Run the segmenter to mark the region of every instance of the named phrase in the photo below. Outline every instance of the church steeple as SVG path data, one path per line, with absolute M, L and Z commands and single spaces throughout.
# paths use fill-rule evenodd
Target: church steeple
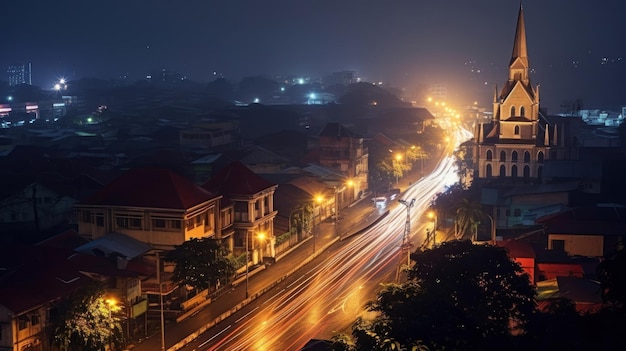
M 511 63 L 517 58 L 522 58 L 527 60 L 528 57 L 527 52 L 526 35 L 524 18 L 523 13 L 523 8 L 520 3 L 520 7 L 517 22 L 517 26 L 514 41 Z
M 528 71 L 529 65 L 527 49 L 525 25 L 522 5 L 520 4 L 519 12 L 518 16 L 513 48 L 512 53 L 509 70 L 509 80 L 522 81 L 528 85 Z

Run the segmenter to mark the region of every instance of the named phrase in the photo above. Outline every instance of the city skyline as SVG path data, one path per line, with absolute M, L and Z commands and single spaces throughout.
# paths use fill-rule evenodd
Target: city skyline
M 209 82 L 220 76 L 235 81 L 247 76 L 293 74 L 320 78 L 334 71 L 353 70 L 364 80 L 402 88 L 410 95 L 427 85 L 444 84 L 457 105 L 474 100 L 484 105 L 491 103 L 494 87 L 504 84 L 519 1 L 478 0 L 470 3 L 457 0 L 428 3 L 405 0 L 388 3 L 374 0 L 318 1 L 311 3 L 281 0 L 214 3 L 203 1 L 170 2 L 164 0 L 92 3 L 68 0 L 53 3 L 30 1 L 2 3 L 2 12 L 10 14 L 5 22 L 5 55 L 0 59 L 3 66 L 33 62 L 33 84 L 49 90 L 57 78 L 77 79 L 91 77 L 109 79 L 125 77 L 136 81 L 152 70 L 161 69 L 179 73 L 194 81 Z M 597 4 L 582 0 L 549 3 L 528 0 L 522 2 L 525 12 L 532 83 L 541 85 L 541 106 L 556 114 L 562 101 L 581 99 L 585 108 L 615 108 L 624 104 L 625 89 L 620 81 L 626 71 L 624 46 L 626 35 L 620 28 L 620 12 L 625 6 L 617 0 L 610 0 Z

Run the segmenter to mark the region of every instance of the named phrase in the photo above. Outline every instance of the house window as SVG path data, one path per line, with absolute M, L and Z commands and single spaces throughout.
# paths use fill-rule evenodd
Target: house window
M 557 251 L 565 251 L 565 241 L 563 240 L 552 240 L 552 250 Z
M 526 163 L 530 162 L 530 153 L 527 151 L 525 151 L 524 156 L 524 162 Z
M 140 218 L 134 217 L 126 217 L 118 216 L 120 217 L 116 217 L 116 224 L 118 228 L 131 229 L 142 229 L 142 222 Z
M 153 227 L 159 229 L 164 229 L 166 226 L 166 220 L 162 219 L 153 219 Z
M 95 218 L 95 222 L 97 227 L 104 227 L 104 219 L 103 215 L 96 215 Z
M 544 154 L 541 150 L 540 152 L 539 150 L 537 158 L 538 162 L 539 163 L 543 163 L 544 159 Z
M 171 220 L 171 222 L 170 223 L 173 229 L 179 229 L 180 231 L 181 227 L 181 220 Z
M 517 208 L 515 209 L 514 210 L 514 217 L 520 217 L 521 215 L 521 209 Z
M 510 112 L 510 117 L 516 116 L 515 115 L 515 106 L 512 106 Z
M 514 128 L 514 134 L 516 135 L 520 135 L 520 128 L 517 124 Z
M 499 176 L 501 177 L 505 177 L 506 175 L 506 167 L 503 165 L 501 165 L 500 168 L 500 172 Z
M 524 117 L 525 115 L 525 110 L 524 106 L 521 106 L 520 109 L 520 116 Z
M 86 223 L 90 223 L 91 221 L 91 212 L 87 210 L 82 210 L 80 214 L 81 214 L 81 221 Z
M 501 151 L 500 156 L 500 162 L 505 162 L 506 160 L 506 153 L 505 151 Z
M 517 162 L 518 158 L 518 154 L 517 151 L 513 151 L 511 157 L 511 158 L 513 162 Z
M 486 154 L 486 158 L 489 162 L 490 161 L 493 159 L 493 154 L 491 150 L 487 150 Z
M 117 227 L 122 228 L 127 228 L 129 227 L 129 223 L 128 218 L 124 217 L 117 217 L 116 219 L 116 223 Z
M 34 326 L 39 324 L 40 322 L 40 316 L 37 314 L 35 314 L 31 316 L 31 324 Z
M 18 328 L 19 330 L 23 330 L 27 328 L 28 326 L 29 318 L 25 316 L 20 316 L 18 320 Z

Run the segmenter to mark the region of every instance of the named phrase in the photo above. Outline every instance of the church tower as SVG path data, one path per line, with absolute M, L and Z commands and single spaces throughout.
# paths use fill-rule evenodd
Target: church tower
M 482 178 L 500 177 L 515 178 L 541 178 L 543 169 L 543 162 L 547 159 L 551 140 L 557 140 L 556 135 L 553 139 L 548 138 L 549 128 L 547 123 L 540 113 L 539 106 L 539 86 L 533 87 L 529 75 L 529 61 L 527 49 L 526 34 L 523 9 L 520 5 L 511 58 L 509 63 L 508 78 L 500 91 L 496 86 L 494 91 L 492 120 L 487 123 L 478 124 L 475 129 L 475 147 L 474 151 L 475 177 Z

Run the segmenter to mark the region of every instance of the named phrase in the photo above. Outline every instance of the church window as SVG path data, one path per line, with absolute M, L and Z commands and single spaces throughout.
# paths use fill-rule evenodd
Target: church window
M 537 157 L 538 163 L 543 163 L 544 159 L 544 153 L 541 151 L 539 151 Z
M 491 150 L 487 150 L 486 154 L 486 158 L 489 162 L 490 161 L 493 159 L 493 155 Z
M 510 117 L 516 116 L 515 115 L 515 106 L 512 106 L 510 112 Z
M 505 162 L 506 160 L 506 153 L 505 151 L 501 151 L 500 154 L 500 162 Z
M 520 116 L 524 117 L 525 115 L 525 110 L 524 106 L 521 106 L 520 109 Z
M 505 177 L 506 175 L 506 167 L 503 165 L 501 165 L 500 168 L 500 172 L 499 176 L 501 177 Z
M 542 166 L 539 166 L 537 170 L 537 178 L 541 179 L 542 178 L 543 168 Z
M 524 154 L 524 162 L 526 163 L 530 162 L 530 153 L 527 151 L 525 151 Z
M 486 167 L 486 178 L 491 178 L 492 176 L 492 167 L 489 163 Z
M 511 169 L 511 176 L 512 178 L 516 178 L 517 176 L 517 165 L 513 165 Z
M 527 164 L 525 167 L 524 165 L 524 179 L 527 180 L 530 178 L 530 168 Z
M 518 158 L 518 154 L 517 151 L 513 151 L 511 156 L 511 160 L 514 162 L 517 162 Z
M 520 126 L 516 125 L 514 128 L 514 134 L 516 135 L 520 135 Z

